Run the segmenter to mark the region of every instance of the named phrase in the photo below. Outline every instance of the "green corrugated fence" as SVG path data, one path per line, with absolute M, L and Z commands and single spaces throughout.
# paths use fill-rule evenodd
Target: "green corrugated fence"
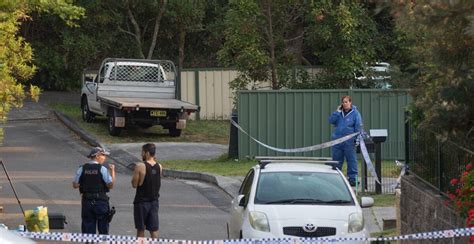
M 327 119 L 340 103 L 340 98 L 344 95 L 351 95 L 353 104 L 361 112 L 364 128 L 367 132 L 371 129 L 388 129 L 388 139 L 382 146 L 382 158 L 386 160 L 401 159 L 405 158 L 404 137 L 404 115 L 406 107 L 412 100 L 407 90 L 356 90 L 342 89 L 340 90 L 318 90 L 250 91 L 240 91 L 238 95 L 238 121 L 242 128 L 255 138 L 268 145 L 280 148 L 293 148 L 309 146 L 329 141 L 333 129 Z M 323 157 L 330 156 L 330 148 L 312 152 L 289 154 L 275 152 L 260 146 L 243 133 L 239 133 L 239 158 L 252 157 L 261 155 L 270 156 L 282 156 L 286 155 Z

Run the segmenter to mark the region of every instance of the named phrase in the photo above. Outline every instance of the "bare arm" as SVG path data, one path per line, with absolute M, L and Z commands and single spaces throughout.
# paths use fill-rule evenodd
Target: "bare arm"
M 135 166 L 134 170 L 131 183 L 133 188 L 137 188 L 137 187 L 142 185 L 143 184 L 146 171 L 145 164 L 143 163 L 139 163 Z
M 108 184 L 107 185 L 108 188 L 111 189 L 113 188 L 115 180 L 115 166 L 113 164 L 109 164 L 109 172 L 111 176 L 112 180 L 112 182 Z

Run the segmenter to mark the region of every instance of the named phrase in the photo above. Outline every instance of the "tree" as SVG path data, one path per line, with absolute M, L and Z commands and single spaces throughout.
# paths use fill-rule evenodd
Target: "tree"
M 399 1 L 394 5 L 398 28 L 404 31 L 414 45 L 411 49 L 412 55 L 417 71 L 411 74 L 414 88 L 412 92 L 414 103 L 412 107 L 412 121 L 420 127 L 427 128 L 437 132 L 444 138 L 459 142 L 471 149 L 474 136 L 474 97 L 472 93 L 474 89 L 474 20 L 472 16 L 474 12 L 474 1 L 428 1 Z
M 169 9 L 167 12 L 167 17 L 171 19 L 177 27 L 178 45 L 178 66 L 182 68 L 184 63 L 185 51 L 186 35 L 191 32 L 203 31 L 202 23 L 204 15 L 205 7 L 205 3 L 200 1 L 186 1 L 174 0 L 169 3 Z
M 21 1 L 2 1 L 0 4 L 0 97 L 1 104 L 0 109 L 0 123 L 6 123 L 8 113 L 12 107 L 21 107 L 22 103 L 26 96 L 23 83 L 34 74 L 36 67 L 31 64 L 33 55 L 33 51 L 30 46 L 23 38 L 18 35 L 19 27 L 22 22 L 31 20 L 28 14 L 34 11 L 38 11 L 56 13 L 68 24 L 73 25 L 75 20 L 79 19 L 83 14 L 83 10 L 72 5 L 64 1 L 32 1 L 25 0 Z M 30 85 L 28 95 L 37 101 L 39 97 L 39 88 Z M 0 127 L 0 142 L 3 137 L 3 131 Z
M 219 59 L 224 66 L 235 66 L 239 72 L 238 78 L 232 82 L 232 87 L 236 89 L 245 89 L 248 85 L 263 82 L 270 82 L 272 89 L 278 89 L 282 87 L 293 88 L 341 88 L 358 87 L 370 84 L 359 84 L 354 71 L 367 69 L 368 65 L 377 61 L 376 56 L 377 52 L 373 39 L 380 35 L 373 20 L 369 14 L 366 6 L 356 1 L 290 1 L 268 0 L 264 1 L 242 0 L 230 1 L 229 8 L 225 19 L 224 44 L 219 53 Z M 316 76 L 307 72 L 303 69 L 296 69 L 296 65 L 322 63 L 324 67 L 324 71 Z
M 136 53 L 130 47 L 130 38 L 117 31 L 118 25 L 121 20 L 121 16 L 117 16 L 111 9 L 111 6 L 118 4 L 114 1 L 98 0 L 79 0 L 74 2 L 85 10 L 85 17 L 74 22 L 81 27 L 76 28 L 67 24 L 58 16 L 53 13 L 32 13 L 31 16 L 36 21 L 30 21 L 23 24 L 21 30 L 22 35 L 31 45 L 35 51 L 35 58 L 32 63 L 39 68 L 32 79 L 32 83 L 46 90 L 71 90 L 80 88 L 82 72 L 86 68 L 98 68 L 100 62 L 112 52 L 115 54 L 112 57 L 128 56 Z
M 235 66 L 239 72 L 239 76 L 231 84 L 234 89 L 245 89 L 249 84 L 253 86 L 260 82 L 270 82 L 272 89 L 280 89 L 284 84 L 279 75 L 287 74 L 293 65 L 301 63 L 302 57 L 302 42 L 304 34 L 303 28 L 307 4 L 303 1 L 296 1 L 290 2 L 278 0 L 255 1 L 251 0 L 234 0 L 229 2 L 229 9 L 225 17 L 224 43 L 218 55 L 221 63 L 225 66 Z
M 358 84 L 354 74 L 356 70 L 364 71 L 367 65 L 376 61 L 376 52 L 375 47 L 379 44 L 372 42 L 377 33 L 375 23 L 369 16 L 366 8 L 356 1 L 316 1 L 312 6 L 312 24 L 308 28 L 308 41 L 314 44 L 314 50 L 315 54 L 321 61 L 324 67 L 324 71 L 318 78 L 314 86 L 320 88 L 340 88 L 359 87 L 364 84 Z
M 148 1 L 134 0 L 125 0 L 123 3 L 123 10 L 126 14 L 125 24 L 125 28 L 121 27 L 118 29 L 123 32 L 130 35 L 135 39 L 136 43 L 138 56 L 143 59 L 151 59 L 155 50 L 163 16 L 166 10 L 168 2 L 167 0 L 152 0 Z M 148 28 L 149 23 L 153 23 L 153 29 L 149 38 L 149 43 L 144 41 L 147 36 Z M 149 44 L 147 55 L 145 57 L 146 44 Z
M 137 42 L 125 7 L 112 0 L 76 0 L 76 4 L 85 9 L 85 17 L 75 22 L 82 28 L 74 28 L 66 24 L 63 20 L 53 13 L 31 13 L 33 20 L 22 24 L 21 29 L 22 36 L 27 40 L 36 51 L 33 64 L 39 68 L 31 79 L 33 84 L 47 90 L 73 90 L 81 87 L 81 76 L 84 69 L 97 69 L 103 59 L 109 57 L 139 58 L 147 55 L 149 46 L 152 42 L 156 12 L 147 7 L 152 1 L 134 1 L 133 15 L 140 27 L 142 51 L 138 51 Z M 184 67 L 214 67 L 217 62 L 215 51 L 221 44 L 219 24 L 222 20 L 221 16 L 226 4 L 219 1 L 199 2 L 173 0 L 168 2 L 166 10 L 161 18 L 159 32 L 152 58 L 172 60 Z M 122 31 L 127 28 L 127 23 L 132 34 Z

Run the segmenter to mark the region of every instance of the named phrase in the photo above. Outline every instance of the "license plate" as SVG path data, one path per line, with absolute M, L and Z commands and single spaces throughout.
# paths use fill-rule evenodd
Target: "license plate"
M 150 112 L 150 116 L 155 117 L 166 117 L 166 113 L 167 115 L 166 111 L 162 110 L 153 110 L 151 111 Z

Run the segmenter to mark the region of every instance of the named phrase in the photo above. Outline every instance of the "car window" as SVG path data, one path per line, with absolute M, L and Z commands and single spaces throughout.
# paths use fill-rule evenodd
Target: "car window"
M 342 177 L 338 174 L 317 172 L 268 172 L 261 173 L 258 181 L 255 199 L 255 204 L 298 204 L 302 203 L 315 204 L 321 203 L 322 204 L 355 204 L 348 188 Z
M 250 193 L 254 179 L 254 172 L 252 169 L 249 173 L 247 180 L 243 186 L 242 193 L 245 197 L 245 206 L 247 205 L 250 199 Z
M 101 83 L 103 83 L 105 78 L 105 73 L 109 66 L 108 64 L 105 64 L 102 68 L 99 73 L 99 78 L 98 82 Z
M 241 187 L 240 185 L 239 195 L 248 195 L 250 192 L 251 187 L 252 189 L 253 178 L 255 174 L 252 168 L 247 174 L 247 175 L 242 183 Z
M 119 65 L 112 67 L 110 74 L 110 80 L 123 81 L 148 82 L 154 82 L 163 81 L 164 78 L 161 69 L 157 66 L 151 66 L 129 65 Z
M 254 171 L 252 168 L 247 174 L 239 190 L 239 195 L 248 195 L 248 192 L 249 194 L 253 181 L 254 175 Z
M 249 178 L 249 176 L 253 170 L 252 168 L 251 170 L 249 170 L 244 178 L 244 180 L 243 180 L 241 185 L 239 189 L 239 195 L 242 195 L 243 194 L 243 190 L 245 185 Z

